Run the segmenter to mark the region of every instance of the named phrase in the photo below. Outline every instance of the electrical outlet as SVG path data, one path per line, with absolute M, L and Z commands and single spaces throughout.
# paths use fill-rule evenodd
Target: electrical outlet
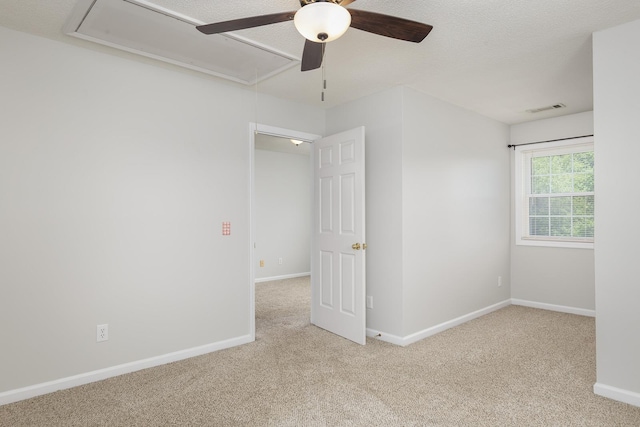
M 499 288 L 500 287 L 502 286 L 502 277 L 500 276 L 498 276 L 498 280 L 497 284 Z
M 259 262 L 260 267 L 264 267 L 265 265 L 265 264 L 264 260 L 260 260 L 260 264 Z
M 278 259 L 278 264 L 281 265 L 283 264 L 283 258 L 281 257 L 279 258 Z
M 373 309 L 373 297 L 371 296 L 367 296 L 366 299 L 366 307 L 369 309 Z
M 108 339 L 108 324 L 104 324 L 100 325 L 97 325 L 97 342 L 107 341 Z

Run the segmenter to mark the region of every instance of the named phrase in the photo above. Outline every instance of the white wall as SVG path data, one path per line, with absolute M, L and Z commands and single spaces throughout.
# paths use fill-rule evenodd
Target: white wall
M 508 138 L 508 126 L 410 89 L 403 89 L 403 151 L 402 155 L 403 229 L 403 276 L 404 336 L 414 334 L 448 321 L 509 299 L 509 218 L 510 189 Z M 498 276 L 502 277 L 503 287 L 497 287 Z
M 367 239 L 367 294 L 374 297 L 374 310 L 367 310 L 367 327 L 403 339 L 407 336 L 509 299 L 509 163 L 508 126 L 408 89 L 394 88 L 327 111 L 327 134 L 363 125 L 366 129 Z M 497 278 L 502 275 L 503 287 L 497 288 Z
M 597 352 L 597 383 L 594 388 L 597 393 L 640 406 L 640 263 L 638 259 L 638 243 L 640 239 L 640 229 L 636 226 L 640 204 L 637 187 L 640 180 L 638 161 L 640 157 L 640 44 L 640 20 L 594 34 L 594 93 L 595 151 L 597 172 L 596 187 L 596 228 L 595 265 Z
M 310 273 L 310 232 L 312 225 L 311 167 L 309 155 L 287 153 L 256 149 L 254 161 L 256 245 L 255 258 L 255 279 L 262 279 Z M 260 267 L 259 260 L 265 260 L 264 267 Z M 283 264 L 278 264 L 281 257 Z M 284 143 L 290 143 L 287 139 Z
M 555 248 L 515 245 L 515 223 L 511 225 L 511 297 L 529 302 L 568 307 L 584 310 L 595 310 L 595 291 L 594 250 L 588 249 Z M 543 141 L 589 135 L 593 135 L 593 111 L 559 117 L 529 122 L 511 126 L 511 144 L 517 145 L 532 142 Z M 511 149 L 511 166 L 512 182 L 514 178 L 514 153 Z M 512 202 L 512 218 L 515 218 L 515 208 Z M 598 170 L 597 181 L 600 175 L 600 167 L 596 166 Z
M 160 67 L 0 28 L 0 221 L 0 393 L 27 386 L 199 346 L 250 337 L 249 230 L 249 121 L 256 120 L 255 95 L 249 90 L 188 71 L 164 65 Z M 324 133 L 324 111 L 261 95 L 257 115 L 261 123 L 318 134 Z M 110 341 L 96 344 L 96 324 L 109 323 Z M 222 237 L 221 222 L 232 222 L 232 236 Z
M 360 126 L 365 126 L 366 234 L 367 251 L 366 256 L 367 295 L 373 296 L 375 309 L 367 309 L 367 328 L 381 331 L 398 336 L 402 336 L 402 156 L 402 88 L 395 88 L 327 110 L 327 135 L 333 134 Z

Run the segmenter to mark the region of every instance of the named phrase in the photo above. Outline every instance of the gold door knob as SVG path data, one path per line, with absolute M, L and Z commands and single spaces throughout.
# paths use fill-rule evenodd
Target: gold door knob
M 352 245 L 352 249 L 356 250 L 360 250 L 361 248 L 361 247 L 360 243 L 356 243 Z

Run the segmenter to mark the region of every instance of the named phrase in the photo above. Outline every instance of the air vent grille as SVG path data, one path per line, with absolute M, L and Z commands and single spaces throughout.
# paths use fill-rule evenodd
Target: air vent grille
M 528 114 L 529 113 L 538 113 L 546 111 L 554 110 L 559 109 L 566 108 L 566 105 L 561 103 L 557 103 L 557 104 L 539 108 L 526 110 Z

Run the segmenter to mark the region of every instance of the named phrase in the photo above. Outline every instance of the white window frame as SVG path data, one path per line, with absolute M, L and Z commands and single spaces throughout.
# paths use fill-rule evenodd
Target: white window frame
M 593 150 L 594 138 L 591 136 L 543 143 L 532 145 L 515 146 L 515 245 L 571 248 L 594 249 L 593 239 L 579 240 L 558 238 L 543 236 L 532 237 L 528 235 L 529 219 L 528 190 L 530 183 L 530 161 L 532 154 L 558 155 Z

